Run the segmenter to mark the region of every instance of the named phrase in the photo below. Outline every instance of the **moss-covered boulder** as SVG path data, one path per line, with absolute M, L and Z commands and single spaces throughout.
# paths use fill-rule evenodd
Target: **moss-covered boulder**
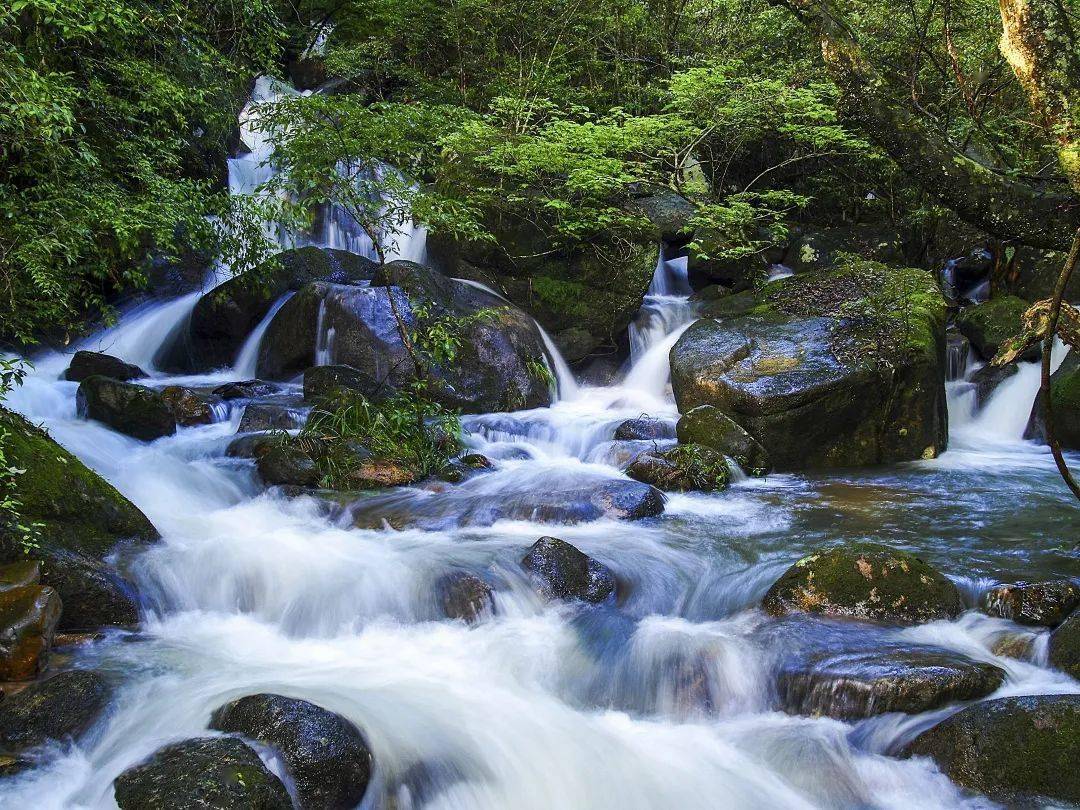
M 38 543 L 32 554 L 41 561 L 41 582 L 58 591 L 64 607 L 58 627 L 62 632 L 89 629 L 105 625 L 129 625 L 139 621 L 134 588 L 110 562 L 114 552 L 141 547 L 159 536 L 147 518 L 119 492 L 41 430 L 13 412 L 0 408 L 0 430 L 6 431 L 5 450 L 8 463 L 27 472 L 15 478 L 15 494 L 21 503 L 19 510 L 25 521 L 40 524 Z M 17 537 L 0 529 L 0 563 L 24 560 L 27 556 Z
M 496 286 L 508 299 L 537 319 L 545 329 L 554 334 L 573 328 L 587 330 L 594 345 L 607 352 L 625 345 L 627 327 L 638 311 L 659 259 L 658 233 L 647 227 L 636 238 L 599 238 L 572 248 L 560 246 L 533 224 L 509 216 L 492 217 L 489 224 L 495 237 L 494 243 L 454 241 L 444 237 L 430 236 L 427 248 L 437 264 L 449 276 L 465 278 Z
M 886 263 L 903 263 L 905 257 L 904 240 L 900 233 L 886 225 L 862 224 L 820 228 L 806 228 L 796 235 L 784 257 L 784 263 L 798 273 L 823 271 L 835 267 L 849 255 L 855 255 L 867 260 Z
M 77 739 L 89 729 L 107 708 L 113 689 L 103 676 L 91 670 L 71 670 L 52 675 L 0 700 L 0 752 L 14 754 L 40 746 L 49 741 L 61 742 L 68 739 Z
M 121 773 L 114 782 L 115 801 L 121 810 L 147 810 L 151 808 L 197 807 L 206 810 L 234 810 L 239 807 L 254 810 L 292 810 L 292 801 L 282 782 L 265 767 L 257 753 L 236 737 L 207 737 L 187 740 L 161 748 L 148 760 Z
M 77 394 L 77 411 L 81 417 L 98 421 L 117 431 L 141 440 L 150 441 L 175 434 L 176 420 L 172 409 L 161 391 L 145 386 L 116 380 L 101 376 L 92 376 L 80 383 Z
M 1080 695 L 1041 695 L 1001 698 L 982 702 L 969 706 L 918 736 L 906 749 L 908 755 L 931 757 L 952 780 L 963 787 L 1009 805 L 1080 804 Z
M 1049 663 L 1055 668 L 1066 673 L 1080 681 L 1080 612 L 1075 612 L 1051 633 L 1049 644 Z
M 210 727 L 219 731 L 238 734 L 270 747 L 280 755 L 295 785 L 300 810 L 319 810 L 323 808 L 351 808 L 360 804 L 372 773 L 372 755 L 358 728 L 343 717 L 307 701 L 274 694 L 257 694 L 241 698 L 216 709 L 211 718 Z
M 731 458 L 748 474 L 763 475 L 772 468 L 767 452 L 749 433 L 722 411 L 710 405 L 702 405 L 683 414 L 676 426 L 676 433 L 679 441 L 686 444 L 693 443 L 711 448 Z
M 1054 627 L 1064 621 L 1080 603 L 1080 586 L 1069 580 L 1056 580 L 1043 582 L 1021 583 L 996 586 L 985 593 L 981 601 L 983 610 L 989 615 L 1001 617 L 1025 625 Z
M 1022 332 L 1022 316 L 1030 305 L 1027 301 L 1012 295 L 998 295 L 990 300 L 963 309 L 956 319 L 956 325 L 961 334 L 968 338 L 974 350 L 985 361 L 991 360 L 1002 345 Z M 1020 359 L 1025 360 L 1037 360 L 1040 354 L 1039 346 L 1035 345 Z
M 187 327 L 165 363 L 167 367 L 182 371 L 203 371 L 233 364 L 246 339 L 282 295 L 316 279 L 345 283 L 371 280 L 377 265 L 366 258 L 344 251 L 311 247 L 283 251 L 261 266 L 227 281 L 202 296 L 193 310 Z
M 600 562 L 588 556 L 572 545 L 555 537 L 541 537 L 530 549 L 522 560 L 522 566 L 533 578 L 542 593 L 551 598 L 599 603 L 608 600 L 616 591 L 617 581 L 612 571 Z
M 697 444 L 681 444 L 667 450 L 649 450 L 638 455 L 626 470 L 627 474 L 634 479 L 666 491 L 720 491 L 726 489 L 730 482 L 730 472 L 723 454 L 711 448 Z
M 670 353 L 673 391 L 681 414 L 709 404 L 727 415 L 760 443 L 778 471 L 879 464 L 938 456 L 946 447 L 948 434 L 945 389 L 945 305 L 933 277 L 924 271 L 859 262 L 827 274 L 796 276 L 771 283 L 730 310 L 729 315 L 698 320 L 685 331 Z
M 1054 417 L 1054 427 L 1055 437 L 1065 449 L 1080 449 L 1080 350 L 1071 349 L 1059 367 L 1051 376 L 1050 384 L 1051 400 Z M 1046 441 L 1045 426 L 1043 414 L 1043 399 L 1041 393 L 1035 399 L 1024 438 Z
M 770 587 L 762 602 L 766 611 L 775 616 L 801 612 L 898 624 L 912 624 L 956 617 L 964 608 L 959 591 L 951 581 L 913 554 L 874 543 L 854 543 L 808 556 L 795 563 Z
M 551 403 L 551 386 L 543 340 L 533 320 L 520 309 L 491 294 L 410 262 L 398 261 L 380 267 L 370 287 L 320 283 L 308 284 L 282 307 L 271 322 L 261 346 L 257 369 L 260 376 L 272 379 L 287 379 L 316 364 L 320 325 L 324 336 L 334 335 L 328 350 L 331 363 L 350 366 L 377 383 L 400 388 L 415 379 L 415 362 L 401 336 L 402 325 L 410 335 L 434 325 L 452 333 L 458 344 L 453 360 L 429 371 L 433 397 L 444 405 L 470 414 L 540 407 Z

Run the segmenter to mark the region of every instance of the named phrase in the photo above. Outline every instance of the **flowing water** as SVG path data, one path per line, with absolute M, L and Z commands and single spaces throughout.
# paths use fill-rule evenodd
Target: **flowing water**
M 215 707 L 245 694 L 270 691 L 301 697 L 348 717 L 363 730 L 374 752 L 377 773 L 363 806 L 407 808 L 524 808 L 933 807 L 988 806 L 960 792 L 927 762 L 887 755 L 942 715 L 890 714 L 852 724 L 780 713 L 773 684 L 788 644 L 779 624 L 755 608 L 766 589 L 799 555 L 842 540 L 872 539 L 915 550 L 957 581 L 971 600 L 992 583 L 1075 574 L 1075 509 L 1045 449 L 1020 440 L 1038 381 L 1034 366 L 1026 367 L 974 415 L 963 379 L 949 383 L 953 447 L 937 460 L 872 469 L 742 480 L 724 493 L 671 495 L 662 516 L 638 522 L 548 523 L 536 519 L 469 521 L 483 507 L 624 475 L 619 467 L 637 447 L 611 441 L 616 424 L 645 414 L 675 422 L 666 354 L 693 316 L 683 262 L 661 260 L 633 336 L 634 362 L 621 383 L 607 387 L 576 386 L 551 345 L 562 397 L 548 409 L 467 418 L 468 443 L 497 461 L 497 470 L 454 486 L 410 488 L 371 498 L 371 513 L 423 516 L 402 530 L 377 521 L 360 529 L 307 498 L 289 499 L 262 489 L 249 462 L 224 457 L 238 415 L 146 444 L 75 417 L 75 384 L 60 379 L 69 357 L 45 354 L 9 401 L 137 503 L 159 529 L 163 539 L 136 561 L 146 612 L 138 634 L 115 631 L 77 652 L 74 663 L 113 672 L 122 685 L 112 711 L 89 739 L 4 787 L 0 807 L 113 807 L 111 780 L 165 743 L 202 734 Z M 956 620 L 901 631 L 807 622 L 794 629 L 837 644 L 935 644 L 998 664 L 1009 674 L 999 694 L 1080 692 L 1080 684 L 1045 667 L 1043 653 L 1028 662 L 996 657 L 990 647 L 1015 625 L 971 611 Z M 527 547 L 545 534 L 556 534 L 611 567 L 621 582 L 619 603 L 599 606 L 544 602 L 532 591 L 518 564 Z M 154 359 L 194 305 L 194 294 L 128 312 L 117 326 L 85 342 L 152 370 L 152 386 L 175 381 L 154 369 Z M 496 586 L 496 612 L 473 627 L 439 618 L 434 582 L 453 569 L 480 573 Z M 259 338 L 257 329 L 233 369 L 182 381 L 195 385 L 250 376 Z

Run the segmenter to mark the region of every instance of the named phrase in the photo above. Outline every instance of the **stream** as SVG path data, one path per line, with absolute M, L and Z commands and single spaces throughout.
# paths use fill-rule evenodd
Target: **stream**
M 243 408 L 222 409 L 219 421 L 145 444 L 75 416 L 76 383 L 60 380 L 70 354 L 44 353 L 9 401 L 141 508 L 163 535 L 135 564 L 146 608 L 138 633 L 114 630 L 75 653 L 74 664 L 115 673 L 123 683 L 109 716 L 86 742 L 4 787 L 0 807 L 114 807 L 112 780 L 167 742 L 204 734 L 212 710 L 247 693 L 275 692 L 312 701 L 355 722 L 370 743 L 377 769 L 362 806 L 374 808 L 558 808 L 873 807 L 988 807 L 990 802 L 962 793 L 928 761 L 888 755 L 955 708 L 916 715 L 886 714 L 852 723 L 786 714 L 777 707 L 775 675 L 799 634 L 833 646 L 938 645 L 1002 667 L 1008 678 L 993 696 L 1080 692 L 1080 683 L 1045 666 L 1045 630 L 1022 630 L 1037 636 L 1033 661 L 995 656 L 994 641 L 1019 627 L 971 609 L 958 618 L 905 629 L 767 617 L 757 606 L 766 589 L 794 560 L 816 549 L 850 540 L 873 540 L 914 551 L 958 583 L 970 606 L 995 583 L 1070 577 L 1077 571 L 1075 504 L 1059 479 L 1048 450 L 1020 438 L 1039 384 L 1036 365 L 1027 364 L 976 413 L 969 382 L 949 381 L 950 449 L 938 459 L 876 468 L 738 480 L 721 494 L 669 494 L 663 515 L 636 522 L 467 521 L 477 506 L 607 478 L 624 479 L 627 447 L 611 441 L 617 424 L 642 415 L 677 421 L 668 379 L 667 352 L 694 317 L 683 259 L 661 260 L 631 337 L 632 363 L 620 382 L 606 387 L 579 385 L 548 342 L 561 396 L 549 409 L 465 417 L 466 444 L 495 461 L 496 470 L 455 485 L 417 486 L 371 496 L 371 514 L 422 517 L 400 530 L 374 519 L 369 529 L 328 513 L 316 499 L 284 497 L 260 485 L 251 462 L 224 456 Z M 200 376 L 173 377 L 155 370 L 155 358 L 198 300 L 199 293 L 141 304 L 77 347 L 107 352 L 152 372 L 146 384 L 204 386 L 251 377 L 263 322 L 231 368 Z M 600 605 L 543 601 L 518 564 L 526 549 L 544 534 L 560 537 L 610 567 L 619 578 L 619 602 Z M 454 569 L 480 573 L 495 586 L 495 613 L 473 626 L 439 617 L 435 582 Z M 337 217 L 329 216 L 320 243 L 365 252 Z M 424 233 L 419 228 L 400 244 L 398 255 L 422 258 Z M 252 188 L 253 165 L 233 166 L 234 186 Z

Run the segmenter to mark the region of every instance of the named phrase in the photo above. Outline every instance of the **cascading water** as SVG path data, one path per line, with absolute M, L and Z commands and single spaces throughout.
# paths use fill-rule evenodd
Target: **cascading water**
M 69 358 L 47 353 L 9 401 L 116 486 L 152 519 L 163 539 L 139 557 L 134 571 L 147 602 L 139 634 L 114 631 L 78 651 L 75 664 L 109 671 L 121 684 L 111 712 L 82 744 L 60 750 L 48 764 L 4 785 L 2 808 L 114 807 L 112 780 L 167 742 L 205 734 L 211 711 L 243 694 L 271 691 L 308 699 L 357 723 L 373 749 L 376 775 L 362 807 L 654 810 L 658 808 L 985 807 L 986 803 L 963 794 L 925 760 L 887 756 L 919 727 L 940 716 L 890 714 L 854 723 L 777 712 L 774 676 L 786 648 L 770 635 L 779 625 L 756 608 L 765 589 L 794 558 L 840 540 L 918 536 L 922 556 L 972 582 L 1059 576 L 1074 562 L 1060 542 L 1037 543 L 1018 561 L 1015 537 L 1070 537 L 1074 508 L 1049 485 L 1055 474 L 1045 455 L 1030 454 L 1030 463 L 1005 467 L 997 454 L 966 450 L 929 462 L 833 476 L 781 476 L 747 480 L 718 495 L 671 495 L 663 517 L 633 525 L 611 520 L 551 525 L 542 515 L 469 522 L 469 517 L 570 487 L 624 479 L 612 431 L 621 420 L 647 414 L 673 422 L 678 416 L 667 388 L 669 348 L 692 319 L 684 263 L 661 261 L 632 339 L 637 354 L 621 385 L 567 389 L 572 378 L 553 344 L 547 345 L 563 396 L 549 409 L 466 418 L 470 443 L 496 460 L 497 469 L 458 485 L 399 489 L 362 502 L 358 512 L 339 517 L 314 500 L 262 491 L 249 465 L 224 456 L 236 426 L 227 422 L 191 428 L 152 443 L 141 443 L 75 417 L 75 384 L 60 379 Z M 1080 684 L 1046 667 L 1044 659 L 1021 661 L 995 655 L 993 645 L 1016 625 L 970 612 L 959 619 L 908 629 L 810 625 L 803 632 L 829 634 L 831 644 L 938 645 L 1002 667 L 1008 675 L 998 694 L 1079 692 Z M 620 603 L 595 606 L 541 601 L 519 566 L 525 548 L 547 533 L 559 536 L 610 567 L 620 579 Z M 117 326 L 86 342 L 153 371 L 154 359 L 193 305 L 197 294 L 128 312 Z M 496 612 L 475 626 L 439 619 L 435 584 L 447 571 L 479 571 L 496 586 Z M 996 394 L 1026 414 L 1034 391 L 1026 368 Z M 249 339 L 229 377 L 249 376 L 264 322 Z M 221 381 L 221 372 L 184 382 Z M 380 518 L 359 529 L 364 512 Z M 155 371 L 155 386 L 170 379 Z

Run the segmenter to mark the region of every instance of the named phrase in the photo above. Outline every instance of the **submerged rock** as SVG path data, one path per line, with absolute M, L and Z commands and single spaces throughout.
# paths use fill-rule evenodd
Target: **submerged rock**
M 698 320 L 684 332 L 670 353 L 673 391 L 681 414 L 710 404 L 729 416 L 761 444 L 778 471 L 878 464 L 938 456 L 947 445 L 947 414 L 944 384 L 945 306 L 933 278 L 923 271 L 860 264 L 820 276 L 797 276 L 770 283 L 739 312 L 723 318 Z
M 141 385 L 123 382 L 102 376 L 93 376 L 86 379 L 80 384 L 77 394 L 77 410 L 81 417 L 99 421 L 117 431 L 141 440 L 149 441 L 176 433 L 176 420 L 172 409 L 161 391 Z
M 77 739 L 90 728 L 106 708 L 113 691 L 101 674 L 87 670 L 71 670 L 53 675 L 3 699 L 0 703 L 0 750 L 17 753 L 42 745 L 48 741 L 62 741 L 72 738 Z
M 956 319 L 956 326 L 961 333 L 970 340 L 972 347 L 983 360 L 988 361 L 992 359 L 1002 345 L 1022 332 L 1022 316 L 1030 306 L 1028 302 L 1015 296 L 1007 295 L 996 295 L 990 300 L 963 309 Z M 1020 360 L 1037 360 L 1042 352 L 1036 344 Z
M 441 577 L 436 584 L 436 589 L 442 610 L 448 618 L 461 619 L 470 625 L 476 622 L 484 615 L 494 614 L 494 603 L 491 586 L 474 574 L 460 571 L 447 574 Z
M 950 778 L 961 786 L 1007 804 L 1080 803 L 1080 722 L 1080 695 L 1042 695 L 1004 698 L 980 702 L 965 708 L 918 736 L 906 749 L 906 754 L 931 757 Z
M 852 720 L 889 712 L 917 713 L 934 709 L 951 702 L 978 699 L 992 693 L 1004 680 L 1005 672 L 996 666 L 976 661 L 946 649 L 926 647 L 922 648 L 881 649 L 847 652 L 823 652 L 787 665 L 779 672 L 778 689 L 784 710 L 792 713 Z
M 675 430 L 669 421 L 665 420 L 643 417 L 627 420 L 618 425 L 612 437 L 616 440 L 662 440 L 675 438 Z
M 138 622 L 138 605 L 133 587 L 112 564 L 113 554 L 127 546 L 141 547 L 159 537 L 149 520 L 114 488 L 41 430 L 17 415 L 0 407 L 0 428 L 8 434 L 4 444 L 7 463 L 27 471 L 14 479 L 14 493 L 21 502 L 20 512 L 25 521 L 40 525 L 34 555 L 41 563 L 41 583 L 56 590 L 64 606 L 57 630 L 76 631 L 107 625 L 129 625 Z M 0 536 L 0 562 L 7 563 L 26 560 L 26 553 L 14 538 Z
M 1080 612 L 1075 612 L 1067 619 L 1051 634 L 1049 644 L 1049 663 L 1055 668 L 1065 672 L 1075 679 L 1080 680 Z
M 530 549 L 522 561 L 522 566 L 534 577 L 543 593 L 550 598 L 575 599 L 593 603 L 604 602 L 616 592 L 617 582 L 614 574 L 604 565 L 588 556 L 572 545 L 554 537 L 541 537 Z
M 958 616 L 964 609 L 959 591 L 952 582 L 920 559 L 909 553 L 875 543 L 856 543 L 805 557 L 795 563 L 770 588 L 763 599 L 763 608 L 774 616 L 800 612 L 901 624 L 913 624 Z
M 295 785 L 301 810 L 329 808 L 352 808 L 359 804 L 366 790 L 372 771 L 372 756 L 359 730 L 343 717 L 306 701 L 273 694 L 258 694 L 245 697 L 222 706 L 212 714 L 210 727 L 219 731 L 237 733 L 270 747 L 280 755 Z
M 1061 623 L 1080 603 L 1080 587 L 1068 579 L 1048 582 L 1020 583 L 995 587 L 986 593 L 982 600 L 982 609 L 989 615 L 1012 620 L 1020 624 L 1054 627 Z
M 212 393 L 223 400 L 228 401 L 238 399 L 251 399 L 272 394 L 279 390 L 278 385 L 258 379 L 253 380 L 230 382 L 215 388 Z
M 58 594 L 51 587 L 29 584 L 0 592 L 0 681 L 16 681 L 32 679 L 42 672 L 47 664 L 55 630 L 61 615 L 62 606 Z
M 739 425 L 722 411 L 710 405 L 703 405 L 690 410 L 679 419 L 676 428 L 678 439 L 681 443 L 702 445 L 713 449 L 731 458 L 748 474 L 763 475 L 771 469 L 771 464 L 767 453 L 762 446 Z
M 627 469 L 627 474 L 634 479 L 666 491 L 719 491 L 729 487 L 730 473 L 724 456 L 711 448 L 695 444 L 682 444 L 664 451 L 652 450 L 639 454 Z
M 115 800 L 120 810 L 146 810 L 150 808 L 198 808 L 208 810 L 234 810 L 239 807 L 254 810 L 292 810 L 292 802 L 282 782 L 265 767 L 255 751 L 238 739 L 230 737 L 208 737 L 187 740 L 161 748 L 146 761 L 124 771 L 114 781 Z
M 246 406 L 237 429 L 237 433 L 249 433 L 271 431 L 271 430 L 284 431 L 294 430 L 302 426 L 304 420 L 295 410 L 286 406 L 261 403 L 251 403 Z
M 80 382 L 92 376 L 103 376 L 122 381 L 127 381 L 147 377 L 147 373 L 137 366 L 123 361 L 113 356 L 103 353 L 81 350 L 74 354 L 70 365 L 65 374 L 65 379 L 76 382 Z

